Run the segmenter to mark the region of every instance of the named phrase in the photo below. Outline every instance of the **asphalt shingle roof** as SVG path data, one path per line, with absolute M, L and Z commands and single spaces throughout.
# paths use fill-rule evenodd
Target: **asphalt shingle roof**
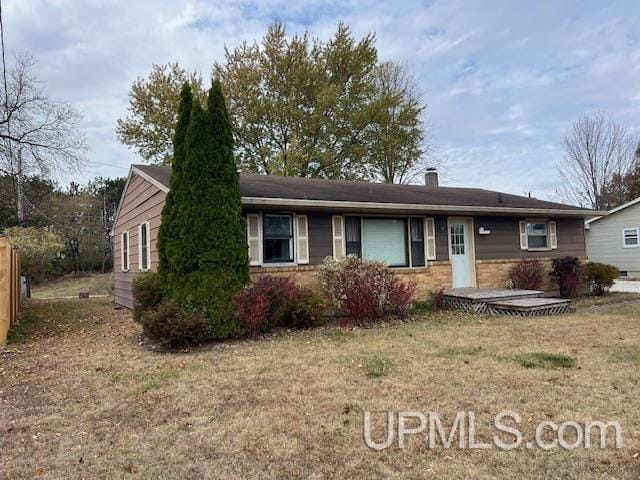
M 580 207 L 476 188 L 440 187 L 427 187 L 423 185 L 402 185 L 362 182 L 316 179 L 253 174 L 240 174 L 240 184 L 243 197 L 272 198 L 291 199 L 402 204 L 511 208 L 533 209 L 584 210 Z M 172 168 L 165 166 L 133 165 L 137 168 L 168 188 Z

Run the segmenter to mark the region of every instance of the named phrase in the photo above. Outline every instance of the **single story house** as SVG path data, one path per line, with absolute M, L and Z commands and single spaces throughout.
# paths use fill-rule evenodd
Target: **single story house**
M 252 274 L 293 275 L 299 283 L 312 284 L 316 278 L 314 270 L 327 256 L 340 257 L 351 254 L 365 258 L 384 261 L 404 279 L 417 282 L 419 293 L 425 296 L 429 291 L 462 287 L 505 287 L 509 270 L 516 263 L 535 258 L 550 264 L 553 258 L 570 255 L 586 259 L 584 224 L 585 218 L 604 214 L 573 206 L 481 189 L 440 187 L 435 170 L 426 174 L 426 185 L 399 185 L 248 174 L 240 176 L 243 212 L 247 220 L 247 240 Z M 115 248 L 115 303 L 132 307 L 132 279 L 140 272 L 157 269 L 156 239 L 171 172 L 171 167 L 132 165 L 118 210 L 113 231 Z
M 607 216 L 593 218 L 586 221 L 585 225 L 586 231 L 587 253 L 590 259 L 594 261 L 613 265 L 619 268 L 622 277 L 640 278 L 640 197 L 608 212 Z

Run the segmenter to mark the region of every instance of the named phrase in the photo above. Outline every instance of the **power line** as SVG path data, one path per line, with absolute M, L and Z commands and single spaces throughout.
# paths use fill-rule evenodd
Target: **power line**
M 2 16 L 2 1 L 0 0 L 0 35 L 1 51 L 2 59 L 3 75 L 5 94 L 5 106 L 8 114 L 8 88 L 6 72 L 5 50 L 4 35 L 4 28 Z

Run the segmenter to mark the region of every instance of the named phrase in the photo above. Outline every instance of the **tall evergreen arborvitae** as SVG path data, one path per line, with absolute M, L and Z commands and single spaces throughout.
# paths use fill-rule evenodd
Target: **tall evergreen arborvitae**
M 184 83 L 180 93 L 180 102 L 178 112 L 178 118 L 173 138 L 172 174 L 170 180 L 170 187 L 162 211 L 161 224 L 158 232 L 157 245 L 159 257 L 159 273 L 165 277 L 174 271 L 175 257 L 180 254 L 180 241 L 179 222 L 178 217 L 181 203 L 180 198 L 188 197 L 189 185 L 184 176 L 185 150 L 185 141 L 190 119 L 193 101 L 193 94 L 189 83 Z
M 189 313 L 201 312 L 209 320 L 212 338 L 224 338 L 236 332 L 238 327 L 230 297 L 249 281 L 249 272 L 245 222 L 241 215 L 241 195 L 239 183 L 239 176 L 233 154 L 232 132 L 220 84 L 215 80 L 209 93 L 206 112 L 196 100 L 193 104 L 185 141 L 185 159 L 182 175 L 188 187 L 188 195 L 178 197 L 179 207 L 178 226 L 180 253 L 172 257 L 172 273 L 168 278 L 168 296 Z

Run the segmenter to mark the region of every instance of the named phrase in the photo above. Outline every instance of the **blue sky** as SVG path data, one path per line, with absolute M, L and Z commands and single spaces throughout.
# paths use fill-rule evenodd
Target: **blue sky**
M 556 199 L 559 182 L 555 166 L 563 160 L 562 139 L 572 122 L 581 116 L 600 110 L 636 132 L 640 131 L 640 1 L 625 1 L 411 1 L 379 2 L 374 1 L 298 2 L 274 0 L 236 2 L 214 1 L 120 1 L 4 0 L 3 7 L 7 53 L 31 53 L 37 60 L 37 72 L 52 97 L 73 103 L 83 114 L 83 128 L 91 149 L 82 179 L 97 175 L 125 176 L 130 163 L 141 162 L 135 153 L 120 145 L 115 134 L 116 119 L 126 114 L 130 84 L 138 77 L 147 75 L 153 63 L 177 62 L 208 75 L 214 61 L 222 59 L 224 44 L 231 48 L 245 40 L 258 40 L 275 18 L 286 22 L 290 33 L 308 29 L 313 36 L 328 39 L 341 19 L 359 36 L 375 31 L 380 59 L 404 62 L 415 77 L 427 106 L 425 117 L 427 136 L 436 148 L 436 158 L 441 164 L 442 184 L 490 188 L 518 194 L 531 191 L 536 197 Z

